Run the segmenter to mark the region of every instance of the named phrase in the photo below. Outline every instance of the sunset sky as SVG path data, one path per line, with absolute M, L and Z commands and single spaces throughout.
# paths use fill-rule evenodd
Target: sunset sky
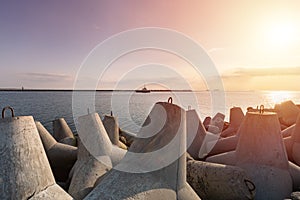
M 272 0 L 268 1 L 238 0 L 234 1 L 226 0 L 190 0 L 186 1 L 172 0 L 120 0 L 78 1 L 80 0 L 42 1 L 35 0 L 21 1 L 1 1 L 0 8 L 0 88 L 31 88 L 72 89 L 81 64 L 93 48 L 106 39 L 113 35 L 129 29 L 147 27 L 159 27 L 175 30 L 193 39 L 203 47 L 216 65 L 223 82 L 225 90 L 299 90 L 300 72 L 300 1 L 280 1 Z M 191 88 L 199 90 L 206 89 L 205 82 L 206 77 L 197 76 L 190 65 L 177 57 L 166 52 L 161 52 L 153 50 L 147 50 L 138 52 L 132 52 L 113 63 L 99 83 L 98 89 L 115 89 L 118 82 L 123 82 L 119 89 L 135 89 L 138 84 L 143 85 L 141 79 L 152 89 L 161 86 L 172 89 L 190 89 L 175 78 L 176 73 L 182 75 L 191 84 Z M 147 68 L 151 63 L 160 64 L 152 68 Z M 130 67 L 139 67 L 135 71 L 129 72 Z M 153 68 L 162 69 L 157 71 Z

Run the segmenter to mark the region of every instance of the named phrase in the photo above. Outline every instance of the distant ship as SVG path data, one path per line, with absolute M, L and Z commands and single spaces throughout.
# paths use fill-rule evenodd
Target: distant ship
M 135 90 L 135 92 L 140 93 L 150 93 L 150 89 L 149 91 L 145 86 L 140 90 Z

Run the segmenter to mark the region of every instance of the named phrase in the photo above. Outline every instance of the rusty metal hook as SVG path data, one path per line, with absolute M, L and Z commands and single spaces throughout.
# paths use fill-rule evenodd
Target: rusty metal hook
M 261 114 L 265 113 L 264 112 L 264 105 L 260 105 L 259 112 Z
M 3 108 L 2 111 L 2 118 L 5 118 L 5 111 L 8 109 L 12 110 L 11 111 L 12 117 L 16 116 L 14 114 L 14 109 L 12 107 L 8 106 L 7 106 Z
M 247 179 L 244 179 L 244 183 L 245 183 L 249 191 L 253 196 L 254 194 L 254 190 L 255 192 L 256 188 L 255 184 L 251 181 Z
M 172 97 L 169 97 L 167 102 L 171 104 L 173 103 L 173 101 Z

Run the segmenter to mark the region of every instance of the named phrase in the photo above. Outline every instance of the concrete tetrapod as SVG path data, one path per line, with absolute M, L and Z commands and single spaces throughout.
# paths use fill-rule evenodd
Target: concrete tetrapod
M 294 130 L 295 126 L 295 124 L 292 125 L 288 127 L 283 130 L 282 131 L 282 136 L 283 138 L 291 136 Z
M 107 133 L 112 143 L 112 144 L 116 145 L 121 148 L 127 150 L 127 146 L 119 140 L 120 135 L 119 132 L 119 127 L 118 122 L 116 117 L 114 116 L 105 115 L 103 121 L 102 121 Z
M 279 119 L 280 123 L 287 126 L 288 127 L 292 125 L 296 122 L 298 115 L 300 112 L 300 110 L 298 106 L 293 103 L 294 102 L 290 101 L 291 100 L 283 102 L 280 104 L 275 105 L 275 109 L 278 114 Z
M 244 117 L 244 114 L 241 108 L 239 107 L 234 107 L 230 109 L 230 118 L 229 120 L 230 124 L 228 128 L 224 130 L 221 134 L 221 137 L 226 137 L 230 136 L 235 135 L 237 131 L 241 124 Z
M 69 193 L 76 199 L 83 199 L 93 188 L 98 178 L 102 177 L 106 172 L 110 170 L 113 166 L 117 165 L 124 156 L 126 151 L 112 144 L 101 120 L 97 113 L 93 113 L 78 118 L 79 151 L 78 155 L 78 159 L 74 166 L 72 170 L 72 177 L 69 189 Z
M 268 112 L 248 112 L 239 130 L 239 139 L 236 150 L 235 152 L 229 152 L 207 158 L 208 161 L 239 166 L 244 169 L 253 181 L 256 186 L 256 192 L 255 199 L 283 199 L 288 196 L 292 192 L 293 182 L 290 171 L 290 167 L 281 135 L 280 126 L 277 115 L 276 113 Z
M 187 150 L 190 155 L 195 159 L 202 159 L 206 156 L 207 156 L 218 140 L 219 139 L 219 135 L 220 131 L 218 127 L 213 124 L 217 124 L 221 127 L 224 122 L 223 119 L 224 115 L 220 113 L 217 114 L 210 123 L 212 124 L 208 126 L 208 130 L 207 132 L 204 125 L 201 121 L 196 111 L 194 110 L 188 110 L 187 112 L 186 110 L 187 126 Z M 214 131 L 213 133 L 208 131 Z
M 238 130 L 244 118 L 244 116 L 243 112 L 240 107 L 234 107 L 230 109 L 230 124 L 228 128 L 221 133 L 221 137 L 227 137 L 225 138 L 219 138 L 218 142 L 212 141 L 214 145 L 212 149 L 208 154 L 208 156 L 210 156 L 227 152 L 235 150 L 238 140 L 239 137 L 236 133 Z
M 225 115 L 221 113 L 217 113 L 212 119 L 209 126 L 208 127 L 208 131 L 212 133 L 218 134 L 222 132 L 224 125 L 224 123 Z M 216 126 L 218 128 L 215 132 L 214 130 Z
M 294 143 L 292 139 L 292 136 L 291 136 L 294 131 L 296 124 L 292 125 L 281 131 L 282 135 L 286 151 L 286 152 L 288 156 L 288 160 L 292 162 L 294 162 L 293 155 L 293 145 Z
M 138 136 L 134 141 L 122 161 L 113 169 L 105 175 L 105 176 L 90 194 L 85 198 L 86 200 L 97 199 L 125 199 L 129 200 L 140 199 L 155 199 L 159 200 L 172 199 L 192 199 L 200 199 L 186 181 L 186 158 L 185 154 L 186 146 L 186 119 L 185 111 L 179 107 L 169 103 L 159 102 L 155 104 L 145 122 L 137 135 Z
M 76 161 L 77 157 L 77 147 L 71 146 L 66 144 L 58 143 L 46 129 L 40 122 L 36 122 L 36 126 L 40 137 L 42 142 L 51 167 L 56 180 L 60 182 L 66 182 L 68 178 L 70 170 L 71 170 Z
M 56 140 L 61 143 L 70 145 L 75 146 L 76 146 L 76 140 L 71 130 L 66 122 L 64 118 L 58 118 L 53 121 L 53 135 Z
M 92 191 L 97 180 L 97 179 L 101 177 L 107 172 L 111 169 L 112 165 L 111 160 L 109 156 L 104 156 L 100 157 L 101 162 L 94 157 L 94 156 L 90 154 L 83 144 L 78 139 L 78 157 L 76 162 L 70 174 L 71 178 L 70 186 L 68 192 L 74 199 L 78 200 L 82 199 Z
M 294 162 L 293 155 L 293 144 L 292 137 L 291 136 L 283 138 L 284 143 L 286 151 L 288 158 L 289 161 Z
M 194 159 L 198 159 L 199 157 L 199 152 L 202 145 L 204 139 L 206 135 L 206 131 L 204 126 L 201 121 L 196 111 L 194 110 L 189 110 L 187 111 L 186 112 L 186 117 L 187 137 L 187 151 Z
M 200 161 L 196 161 L 192 159 L 187 159 L 187 181 L 191 186 L 203 200 L 220 200 L 218 199 L 227 200 L 237 200 L 254 199 L 255 187 L 252 183 L 244 170 L 238 167 L 233 166 L 210 163 Z
M 15 117 L 0 119 L 0 166 L 0 199 L 44 199 L 44 197 L 47 199 L 73 199 L 65 191 L 56 184 L 40 138 L 34 121 L 32 116 L 18 116 L 20 117 Z
M 123 130 L 124 129 L 119 128 L 119 135 L 120 133 L 121 137 L 124 137 L 126 141 L 126 143 L 125 143 L 128 147 L 131 146 L 131 145 L 136 137 L 136 134 Z
M 85 147 L 86 147 L 90 154 L 92 154 L 97 160 L 101 161 L 102 156 L 109 156 L 112 162 L 113 166 L 117 165 L 124 156 L 125 155 L 127 151 L 118 147 L 118 146 L 112 144 L 107 133 L 103 124 L 98 114 L 97 113 L 93 113 L 91 114 L 85 115 L 78 118 L 78 133 L 81 141 Z M 103 162 L 106 163 L 106 159 L 104 159 Z
M 215 141 L 212 141 L 214 145 L 210 152 L 209 151 L 208 156 L 210 156 L 227 152 L 235 150 L 238 142 L 238 135 L 234 135 L 229 137 L 223 138 L 219 138 L 219 139 L 215 144 Z M 210 145 L 210 143 L 207 144 Z
M 220 137 L 220 134 L 224 126 L 224 121 L 225 115 L 221 113 L 217 113 L 212 119 L 210 123 L 210 125 L 208 125 L 208 128 L 203 142 L 201 147 L 199 151 L 198 157 L 201 159 L 204 159 L 209 153 L 213 148 L 218 141 Z
M 300 114 L 297 119 L 295 127 L 291 136 L 292 144 L 292 155 L 293 159 L 298 166 L 300 165 Z

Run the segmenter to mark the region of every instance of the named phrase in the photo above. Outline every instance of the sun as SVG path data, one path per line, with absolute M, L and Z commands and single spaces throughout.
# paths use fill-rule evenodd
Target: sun
M 273 20 L 266 24 L 265 29 L 265 41 L 269 47 L 279 47 L 283 48 L 284 47 L 288 47 L 294 43 L 298 38 L 297 29 L 297 25 L 291 20 L 287 20 L 282 19 L 278 20 Z
M 270 37 L 269 39 L 272 44 L 283 46 L 281 45 L 289 45 L 295 38 L 295 26 L 293 26 L 293 24 L 289 22 L 280 22 L 273 24 L 270 28 Z

